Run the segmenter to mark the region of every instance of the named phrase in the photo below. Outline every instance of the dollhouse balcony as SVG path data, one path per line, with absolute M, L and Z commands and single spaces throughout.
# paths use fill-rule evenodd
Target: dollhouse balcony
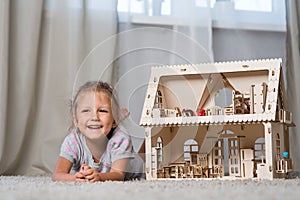
M 291 172 L 293 167 L 292 166 L 292 160 L 290 159 L 279 159 L 281 160 L 277 160 L 276 163 L 276 172 L 279 173 L 286 173 Z
M 291 112 L 281 109 L 277 112 L 276 117 L 277 121 L 281 121 L 280 122 L 293 125 L 292 114 Z

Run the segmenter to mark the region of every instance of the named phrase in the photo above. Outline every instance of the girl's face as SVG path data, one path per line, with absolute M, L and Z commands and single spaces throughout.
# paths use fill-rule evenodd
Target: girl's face
M 76 127 L 89 139 L 98 139 L 109 133 L 112 128 L 116 127 L 113 116 L 111 105 L 111 100 L 109 96 L 105 92 L 101 91 L 87 91 L 78 97 L 78 102 L 77 106 L 76 113 L 73 120 Z

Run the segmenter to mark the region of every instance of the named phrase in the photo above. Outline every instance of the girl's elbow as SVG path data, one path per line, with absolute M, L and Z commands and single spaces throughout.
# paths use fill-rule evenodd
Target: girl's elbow
M 118 173 L 117 180 L 120 181 L 125 181 L 125 175 L 127 175 L 123 172 L 119 172 L 121 173 Z
M 52 175 L 51 180 L 53 181 L 57 181 L 56 177 Z
M 53 173 L 51 179 L 53 181 L 59 181 L 58 176 L 56 173 Z
M 54 172 L 52 175 L 51 179 L 53 180 L 51 181 L 64 181 L 65 179 L 64 175 L 62 173 Z

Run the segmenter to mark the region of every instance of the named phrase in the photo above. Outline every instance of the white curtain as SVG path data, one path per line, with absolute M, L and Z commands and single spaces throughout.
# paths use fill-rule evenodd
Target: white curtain
M 112 78 L 112 65 L 114 57 L 116 43 L 115 34 L 117 30 L 117 2 L 112 0 L 14 0 L 0 0 L 0 174 L 36 174 L 49 173 L 54 169 L 59 151 L 59 147 L 71 124 L 71 119 L 69 115 L 69 101 L 72 96 L 73 90 L 86 81 L 99 79 L 110 82 Z
M 300 2 L 297 0 L 287 0 L 286 3 L 287 13 L 286 11 L 287 17 L 287 62 L 286 66 L 287 80 L 287 88 L 288 102 L 289 108 L 293 113 L 293 120 L 296 125 L 292 130 L 290 134 L 291 155 L 293 159 L 294 163 L 294 167 L 296 171 L 300 171 L 300 138 L 299 134 L 300 118 L 300 109 L 299 105 L 300 99 L 300 87 L 299 83 L 300 65 L 300 35 L 299 37 L 300 32 L 299 27 L 300 29 Z
M 130 131 L 136 136 L 137 144 L 142 142 L 144 137 L 144 129 L 138 126 L 142 110 L 151 68 L 153 66 L 213 62 L 212 43 L 212 25 L 210 4 L 210 0 L 171 0 L 171 16 L 159 16 L 159 19 L 156 15 L 160 15 L 160 9 L 157 13 L 157 3 L 161 3 L 161 0 L 152 0 L 152 1 L 145 0 L 143 5 L 148 5 L 142 14 L 136 15 L 129 12 L 127 17 L 127 21 L 119 23 L 118 46 L 118 58 L 116 64 L 118 68 L 118 81 L 115 86 L 119 91 L 120 102 L 122 106 L 129 108 L 131 113 L 130 118 L 131 122 Z M 149 13 L 152 9 L 152 19 L 148 18 Z M 153 7 L 149 8 L 150 4 L 148 2 L 152 2 Z M 132 10 L 130 6 L 128 11 Z

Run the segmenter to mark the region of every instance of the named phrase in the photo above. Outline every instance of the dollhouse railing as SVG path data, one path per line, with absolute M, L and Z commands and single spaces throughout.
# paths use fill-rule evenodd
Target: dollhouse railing
M 276 172 L 279 173 L 286 173 L 291 172 L 293 167 L 292 164 L 292 160 L 290 159 L 279 159 L 281 160 L 277 160 L 276 163 Z
M 281 109 L 280 109 L 277 114 L 277 120 L 284 123 L 292 123 L 293 119 L 292 118 L 292 113 L 288 111 Z

